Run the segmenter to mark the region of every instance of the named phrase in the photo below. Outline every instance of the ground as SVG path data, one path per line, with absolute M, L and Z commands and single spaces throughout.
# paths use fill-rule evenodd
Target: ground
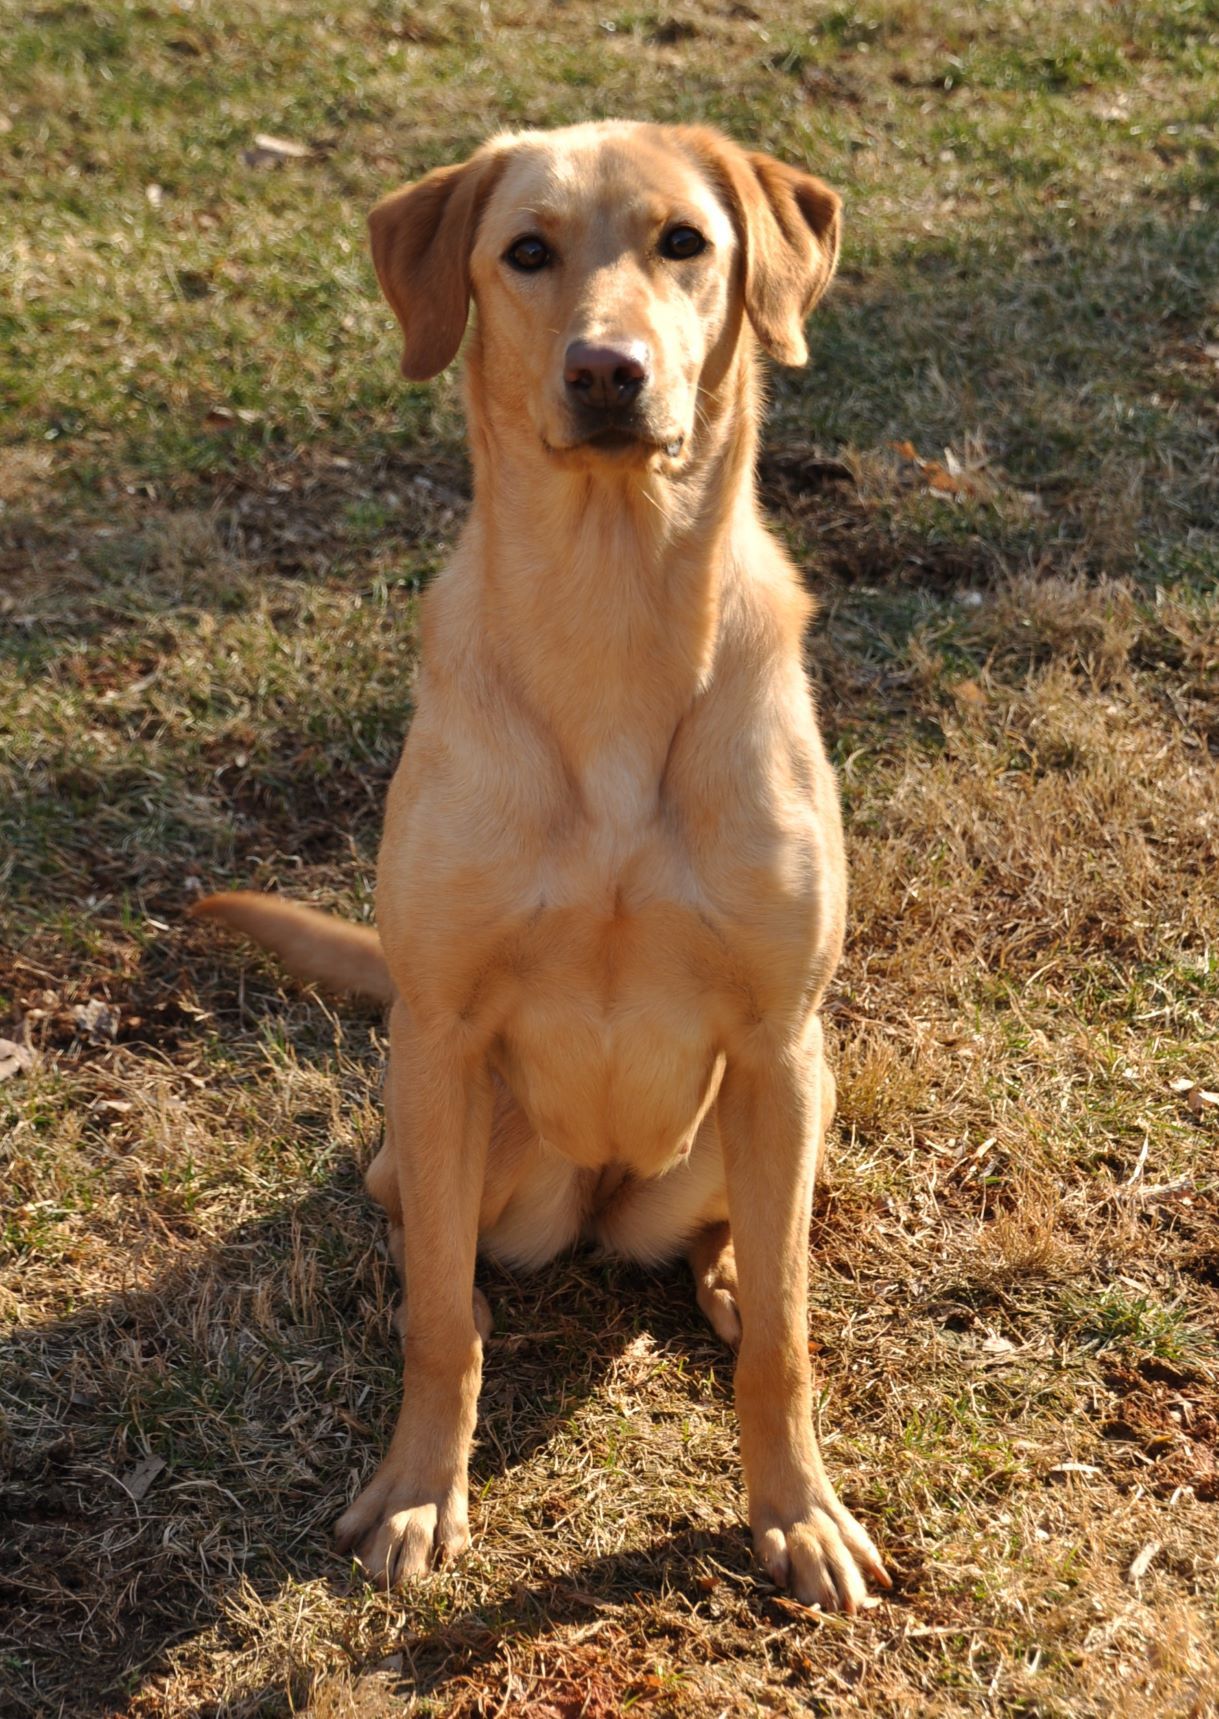
M 1219 17 L 1210 1 L 673 5 L 222 0 L 0 0 L 0 396 L 0 964 L 4 1532 L 0 1541 L 0 1712 L 24 1716 L 519 1714 L 534 1719 L 617 1714 L 1202 1715 L 1216 1711 L 1219 1528 L 1219 544 Z M 388 1265 L 359 1173 L 378 1142 L 379 1017 L 308 993 L 184 911 L 201 888 L 256 884 L 366 919 L 382 797 L 411 712 L 417 594 L 454 536 L 469 490 L 454 381 L 408 390 L 364 251 L 363 214 L 379 192 L 506 126 L 612 113 L 707 120 L 818 171 L 846 197 L 842 277 L 813 322 L 810 370 L 776 377 L 761 476 L 769 509 L 821 604 L 808 655 L 847 810 L 853 893 L 850 941 L 828 1014 L 843 1103 L 814 1225 L 811 1315 L 822 1440 L 845 1497 L 886 1551 L 896 1590 L 856 1622 L 806 1613 L 760 1579 L 745 1543 L 727 1357 L 702 1327 L 685 1278 L 573 1259 L 532 1278 L 485 1273 L 495 1314 L 474 1470 L 474 1550 L 461 1569 L 388 1600 L 365 1589 L 331 1547 L 328 1527 L 383 1445 L 397 1400 Z

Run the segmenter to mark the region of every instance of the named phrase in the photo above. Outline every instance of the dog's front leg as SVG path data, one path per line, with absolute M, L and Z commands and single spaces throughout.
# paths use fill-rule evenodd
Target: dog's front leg
M 804 1603 L 854 1613 L 866 1596 L 865 1574 L 884 1587 L 891 1585 L 870 1538 L 839 1501 L 826 1474 L 812 1426 L 812 1396 L 808 1341 L 808 1243 L 813 1180 L 820 1148 L 824 1092 L 820 1025 L 814 1021 L 802 1044 L 762 1048 L 728 1064 L 719 1100 L 742 1333 L 736 1373 L 736 1394 L 751 1526 L 757 1555 L 772 1578 Z
M 337 1524 L 339 1547 L 356 1553 L 371 1579 L 390 1586 L 426 1571 L 434 1561 L 453 1559 L 468 1546 L 468 1460 L 481 1378 L 482 1345 L 473 1317 L 473 1287 L 479 1210 L 485 1170 L 492 1103 L 489 1075 L 457 1029 L 419 1033 L 401 1000 L 394 1005 L 390 1026 L 390 1062 L 386 1085 L 401 1198 L 406 1287 L 403 1400 L 390 1448 L 375 1475 Z

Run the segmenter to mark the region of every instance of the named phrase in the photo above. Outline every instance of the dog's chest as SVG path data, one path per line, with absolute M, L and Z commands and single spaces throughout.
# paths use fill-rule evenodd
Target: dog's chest
M 542 1138 L 584 1167 L 621 1163 L 642 1176 L 657 1175 L 687 1152 L 712 1095 L 718 1067 L 716 974 L 723 957 L 717 938 L 695 905 L 672 896 L 642 892 L 627 879 L 613 882 L 598 902 L 569 901 L 537 907 L 515 940 L 514 965 L 519 976 L 496 1038 L 499 1069 Z

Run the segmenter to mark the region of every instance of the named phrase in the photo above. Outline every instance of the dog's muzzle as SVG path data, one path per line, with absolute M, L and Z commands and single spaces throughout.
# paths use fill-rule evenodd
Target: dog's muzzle
M 578 340 L 570 343 L 565 354 L 563 380 L 571 430 L 570 447 L 582 446 L 613 454 L 631 450 L 660 451 L 673 460 L 680 455 L 685 435 L 659 432 L 649 413 L 649 392 L 652 376 L 650 348 L 642 341 L 632 340 L 614 344 L 595 344 Z

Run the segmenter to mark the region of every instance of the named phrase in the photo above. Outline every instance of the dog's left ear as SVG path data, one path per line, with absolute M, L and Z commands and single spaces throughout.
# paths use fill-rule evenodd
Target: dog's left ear
M 841 240 L 841 198 L 820 179 L 757 151 L 745 155 L 753 183 L 745 182 L 743 199 L 747 226 L 745 289 L 746 308 L 762 346 L 781 364 L 803 365 L 809 356 L 802 325 L 830 283 L 837 265 Z
M 802 325 L 834 276 L 841 242 L 841 198 L 821 180 L 761 152 L 746 152 L 711 130 L 688 128 L 685 136 L 711 170 L 733 214 L 743 254 L 745 308 L 759 341 L 770 355 L 782 364 L 800 366 L 809 358 Z
M 371 253 L 380 285 L 404 332 L 401 372 L 412 381 L 427 381 L 442 372 L 457 354 L 467 324 L 470 293 L 470 257 L 482 211 L 504 165 L 504 155 L 491 149 L 480 151 L 464 164 L 437 169 L 378 202 L 369 218 Z

